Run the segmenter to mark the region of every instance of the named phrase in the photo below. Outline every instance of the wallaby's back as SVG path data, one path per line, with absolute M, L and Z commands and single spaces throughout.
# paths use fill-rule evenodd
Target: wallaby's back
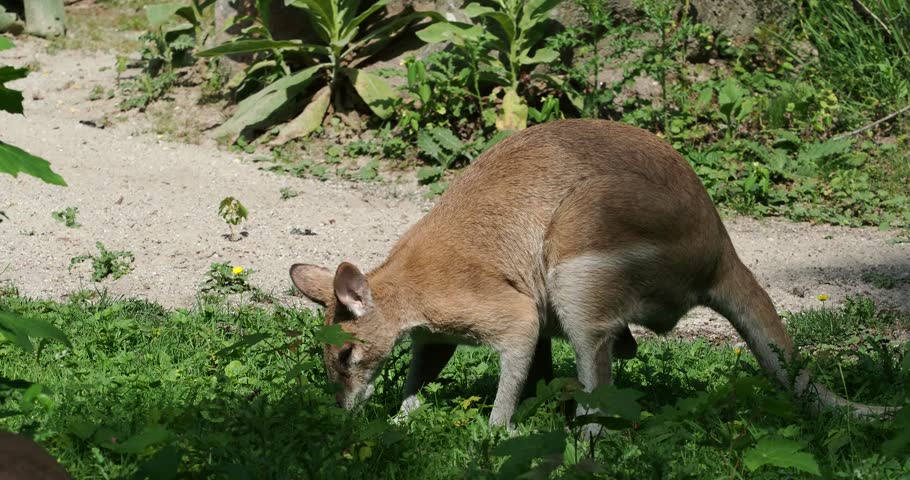
M 587 179 L 595 177 L 613 177 L 627 183 L 624 189 L 635 194 L 620 198 L 630 208 L 636 208 L 638 204 L 660 202 L 658 208 L 671 209 L 664 217 L 690 221 L 692 211 L 708 217 L 700 220 L 715 224 L 711 230 L 714 235 L 720 222 L 710 199 L 688 163 L 666 143 L 645 130 L 611 121 L 581 119 L 560 121 L 535 126 L 508 137 L 482 155 L 459 177 L 431 211 L 403 236 L 390 253 L 388 264 L 411 263 L 411 272 L 423 266 L 430 268 L 438 258 L 449 258 L 454 262 L 461 261 L 466 274 L 485 272 L 504 276 L 521 291 L 538 298 L 545 273 L 544 243 L 554 213 L 573 188 Z

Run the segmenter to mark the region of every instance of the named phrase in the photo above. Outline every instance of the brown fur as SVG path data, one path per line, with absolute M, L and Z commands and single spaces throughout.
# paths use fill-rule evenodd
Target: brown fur
M 327 367 L 333 380 L 343 384 L 338 403 L 350 408 L 370 395 L 372 381 L 396 342 L 409 333 L 414 341 L 413 359 L 405 391 L 404 414 L 415 406 L 418 389 L 437 375 L 454 351 L 453 343 L 487 344 L 500 352 L 501 376 L 490 422 L 508 424 L 535 355 L 546 355 L 550 336 L 567 337 L 575 349 L 580 379 L 588 390 L 612 381 L 610 367 L 613 357 L 634 355 L 635 344 L 627 325 L 638 324 L 659 332 L 669 332 L 690 307 L 709 305 L 730 319 L 768 372 L 786 384 L 786 377 L 769 343 L 789 355 L 794 349 L 768 297 L 739 259 L 708 195 L 687 162 L 665 142 L 644 130 L 612 122 L 593 120 L 565 120 L 532 127 L 503 140 L 468 167 L 433 209 L 401 238 L 382 265 L 365 276 L 349 264 L 341 264 L 333 280 L 325 269 L 297 264 L 290 271 L 295 285 L 309 297 L 327 306 L 326 317 L 366 342 L 326 348 Z M 829 404 L 850 405 L 862 413 L 868 407 L 848 403 L 822 388 L 819 399 Z M 804 374 L 796 386 L 799 393 L 810 385 Z
M 68 480 L 70 477 L 60 464 L 43 448 L 33 441 L 23 436 L 7 432 L 0 432 L 0 480 Z

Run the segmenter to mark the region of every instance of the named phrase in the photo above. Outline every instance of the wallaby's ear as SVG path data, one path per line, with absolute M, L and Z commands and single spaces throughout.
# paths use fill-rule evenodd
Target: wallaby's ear
M 372 306 L 372 301 L 370 289 L 367 281 L 367 277 L 354 265 L 348 262 L 344 262 L 339 265 L 334 278 L 334 293 L 339 302 L 343 305 L 356 317 L 362 317 Z
M 290 277 L 295 287 L 311 300 L 323 306 L 325 306 L 332 298 L 334 294 L 333 289 L 333 276 L 331 271 L 323 267 L 307 264 L 293 264 L 290 269 Z

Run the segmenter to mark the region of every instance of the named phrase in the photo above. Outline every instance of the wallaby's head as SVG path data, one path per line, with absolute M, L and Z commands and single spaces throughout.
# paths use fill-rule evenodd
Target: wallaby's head
M 358 340 L 348 341 L 340 346 L 328 345 L 324 346 L 324 360 L 329 379 L 341 387 L 336 394 L 336 400 L 340 406 L 350 409 L 369 398 L 373 391 L 373 383 L 383 363 L 392 351 L 398 336 L 397 328 L 384 317 L 380 304 L 375 302 L 367 277 L 354 265 L 344 261 L 334 273 L 322 267 L 304 264 L 294 264 L 290 270 L 290 276 L 296 288 L 313 301 L 326 307 L 325 316 L 327 324 L 340 324 L 343 330 L 355 336 Z

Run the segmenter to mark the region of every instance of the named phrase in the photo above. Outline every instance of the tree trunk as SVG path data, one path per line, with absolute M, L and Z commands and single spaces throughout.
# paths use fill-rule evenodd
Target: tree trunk
M 65 34 L 65 23 L 64 4 L 63 0 L 24 0 L 26 25 L 26 33 L 38 36 L 45 37 L 61 36 Z

